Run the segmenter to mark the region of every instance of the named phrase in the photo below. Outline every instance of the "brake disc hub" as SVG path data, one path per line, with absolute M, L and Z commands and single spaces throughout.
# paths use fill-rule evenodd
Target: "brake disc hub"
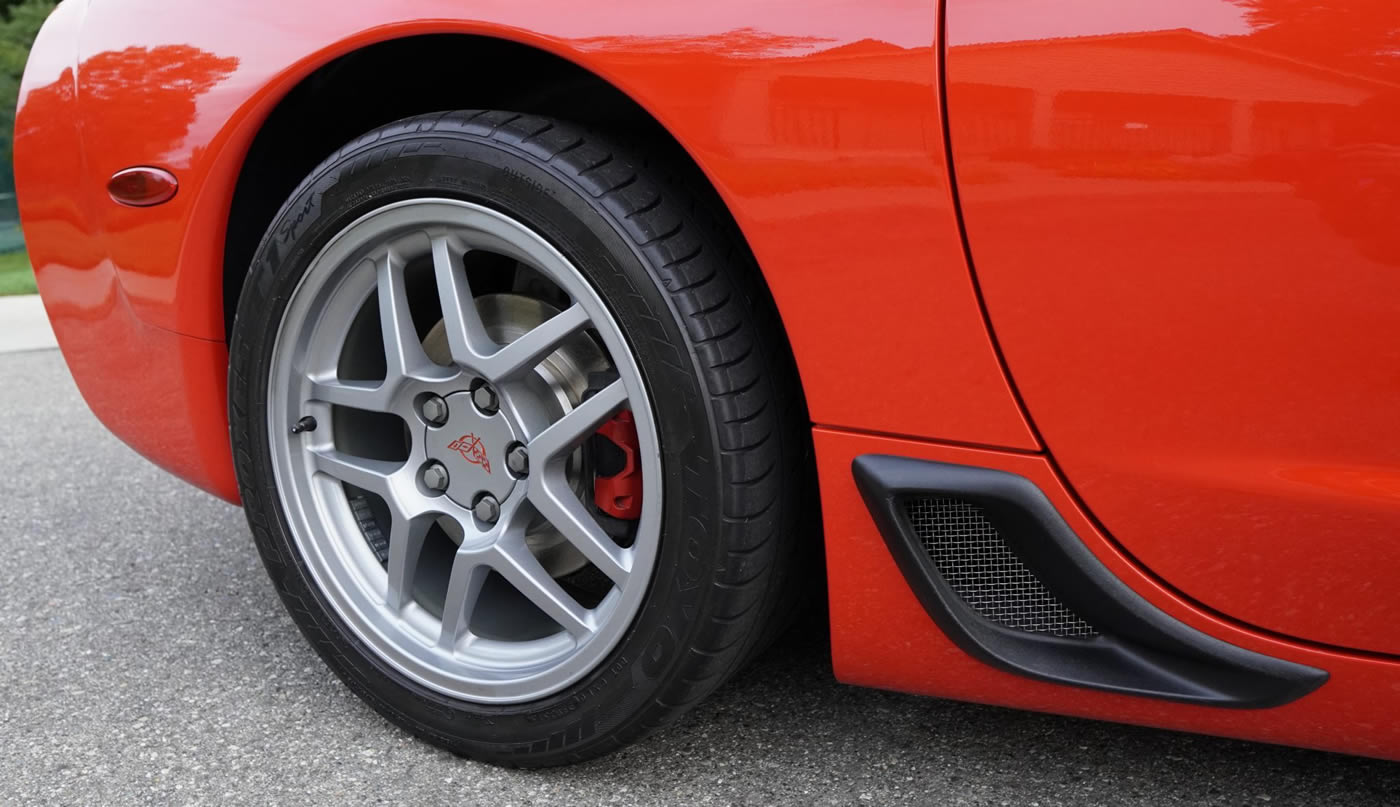
M 509 427 L 502 412 L 487 416 L 473 395 L 478 388 L 448 395 L 449 423 L 441 429 L 429 429 L 430 454 L 448 466 L 452 473 L 449 496 L 468 507 L 474 507 L 482 493 L 502 501 L 516 483 L 518 475 L 508 471 L 508 453 L 514 444 L 524 442 L 523 438 L 496 425 L 497 420 Z M 580 333 L 565 341 L 537 367 L 538 386 L 555 418 L 573 409 L 587 395 L 589 375 L 606 370 L 610 364 L 602 351 L 586 334 Z M 558 314 L 559 309 L 537 298 L 515 293 L 500 293 L 477 296 L 476 305 L 487 334 L 498 344 L 508 344 Z M 575 572 L 587 565 L 587 559 L 542 518 L 537 520 L 527 529 L 526 542 L 552 576 L 559 577 Z M 435 362 L 450 364 L 450 352 L 443 323 L 439 323 L 424 337 L 424 351 Z M 584 461 L 580 451 L 567 462 L 566 473 L 571 485 L 581 498 L 594 494 L 585 483 Z M 460 457 L 460 449 L 473 456 L 477 450 L 490 466 L 490 474 L 484 472 L 486 466 Z M 464 416 L 458 423 L 456 412 L 464 407 L 475 413 L 476 419 Z M 469 481 L 458 483 L 459 462 L 471 467 L 464 469 Z M 472 437 L 482 440 L 479 450 Z M 434 443 L 434 432 L 443 439 Z M 462 535 L 450 536 L 460 542 Z
M 506 455 L 509 448 L 517 442 L 518 438 L 508 418 L 498 410 L 493 413 L 484 412 L 472 401 L 472 392 L 464 391 L 445 396 L 446 418 L 442 426 L 425 426 L 425 443 L 428 455 L 446 467 L 449 481 L 445 494 L 459 504 L 471 509 L 483 494 L 490 495 L 502 502 L 511 492 L 517 480 L 507 469 Z

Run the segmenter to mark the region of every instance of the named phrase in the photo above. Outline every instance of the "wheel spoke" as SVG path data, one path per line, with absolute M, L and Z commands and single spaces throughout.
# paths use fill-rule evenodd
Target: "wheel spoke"
M 480 363 L 480 370 L 487 378 L 495 383 L 500 383 L 522 372 L 531 370 L 559 347 L 562 342 L 591 321 L 582 306 L 574 304 L 516 339 Z
M 412 317 L 410 303 L 406 287 L 402 263 L 393 251 L 389 249 L 377 261 L 377 288 L 387 370 L 386 387 L 399 378 L 414 376 L 432 364 L 423 349 Z
M 331 449 L 311 451 L 315 469 L 336 479 L 388 499 L 390 495 L 392 476 L 402 468 L 402 464 L 353 456 Z
M 530 479 L 529 500 L 539 514 L 553 525 L 565 539 L 577 549 L 600 571 L 620 587 L 626 580 L 631 570 L 631 553 L 616 544 L 580 502 L 560 473 L 545 471 Z
M 454 557 L 442 614 L 442 620 L 438 643 L 439 647 L 451 649 L 467 630 L 483 586 L 490 572 L 495 553 L 493 548 L 485 550 L 460 548 Z M 515 495 L 503 503 L 499 521 L 491 531 L 496 540 L 472 542 L 477 546 L 484 544 L 493 547 L 495 543 L 503 541 L 522 541 L 528 520 L 520 517 L 523 496 Z M 474 529 L 469 523 L 471 515 L 469 511 L 463 510 L 450 515 L 469 532 Z
M 434 270 L 451 357 L 458 364 L 473 366 L 479 364 L 483 358 L 497 352 L 499 345 L 490 338 L 481 319 L 469 282 L 462 257 L 445 236 L 432 239 L 432 251 Z
M 501 542 L 497 547 L 497 571 L 519 591 L 570 634 L 578 638 L 590 634 L 595 630 L 591 612 L 580 605 L 548 572 L 530 551 L 523 540 Z
M 397 614 L 412 599 L 413 581 L 420 555 L 433 520 L 431 516 L 404 517 L 396 514 L 391 521 L 387 569 L 386 606 Z
M 323 381 L 312 379 L 310 383 L 309 399 L 329 404 L 377 412 L 388 412 L 391 408 L 392 398 L 385 384 L 381 382 L 370 383 L 351 381 Z
M 438 645 L 444 648 L 451 648 L 463 634 L 469 624 L 484 584 L 491 570 L 474 556 L 465 557 L 460 556 L 454 562 L 445 599 L 441 629 Z
M 622 381 L 616 380 L 586 400 L 543 431 L 529 442 L 530 455 L 538 461 L 552 461 L 560 458 L 593 432 L 619 409 L 628 397 Z

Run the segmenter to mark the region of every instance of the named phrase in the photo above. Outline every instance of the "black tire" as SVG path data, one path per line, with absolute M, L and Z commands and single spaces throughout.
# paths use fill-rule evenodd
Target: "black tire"
M 789 352 L 753 260 L 729 225 L 700 196 L 670 182 L 670 175 L 598 134 L 565 122 L 505 112 L 464 111 L 405 119 L 360 137 L 323 162 L 294 192 L 262 239 L 243 290 L 232 331 L 229 385 L 231 430 L 242 499 L 258 549 L 280 596 L 309 642 L 350 688 L 389 720 L 446 749 L 492 762 L 536 766 L 574 762 L 614 750 L 668 723 L 718 687 L 782 627 L 794 601 L 794 553 L 800 539 L 806 556 L 821 552 L 816 535 L 799 535 L 814 511 L 806 417 Z M 388 203 L 418 196 L 453 197 L 493 207 L 535 228 L 577 266 L 611 309 L 635 355 L 656 410 L 665 479 L 660 555 L 642 609 L 612 654 L 577 683 L 537 702 L 490 706 L 453 699 L 412 682 L 371 653 L 339 619 L 313 582 L 289 532 L 274 482 L 266 410 L 274 337 L 292 291 L 327 239 L 367 211 Z

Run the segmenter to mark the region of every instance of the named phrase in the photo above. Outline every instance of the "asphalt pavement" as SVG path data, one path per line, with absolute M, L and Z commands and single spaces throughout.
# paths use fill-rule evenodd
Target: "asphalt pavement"
M 304 643 L 267 583 L 240 512 L 153 467 L 107 433 L 86 409 L 56 350 L 0 354 L 0 805 L 210 804 L 483 805 L 817 804 L 1078 805 L 1400 805 L 1400 764 L 1050 716 L 846 687 L 833 681 L 819 618 L 813 618 L 674 727 L 624 751 L 588 764 L 539 772 L 499 769 L 440 752 L 386 723 L 349 693 Z

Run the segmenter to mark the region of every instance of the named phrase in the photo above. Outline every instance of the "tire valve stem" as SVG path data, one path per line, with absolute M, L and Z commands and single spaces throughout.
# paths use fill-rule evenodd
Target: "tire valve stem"
M 290 434 L 297 434 L 305 432 L 314 432 L 318 424 L 314 417 L 308 416 L 304 416 L 297 421 L 290 429 Z

